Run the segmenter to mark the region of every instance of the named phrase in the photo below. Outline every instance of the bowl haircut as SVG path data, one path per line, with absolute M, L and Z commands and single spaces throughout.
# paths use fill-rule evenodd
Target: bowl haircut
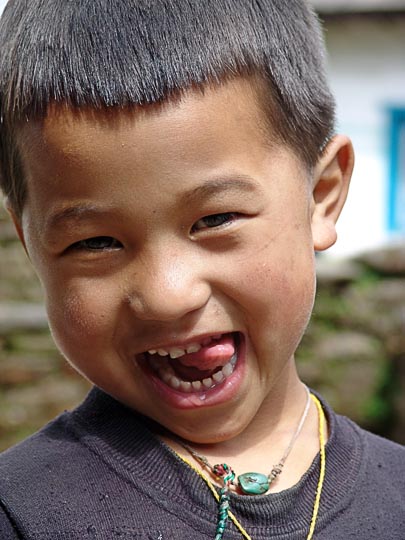
M 88 107 L 100 109 L 157 104 L 177 98 L 190 89 L 202 89 L 242 76 L 260 82 L 260 104 L 274 136 L 292 149 L 309 169 L 315 164 L 334 128 L 334 101 L 326 81 L 324 57 L 325 51 L 318 19 L 305 0 L 9 0 L 0 22 L 0 186 L 17 216 L 21 217 L 27 190 L 17 142 L 18 129 L 28 120 L 44 118 L 51 103 L 63 103 L 72 108 Z

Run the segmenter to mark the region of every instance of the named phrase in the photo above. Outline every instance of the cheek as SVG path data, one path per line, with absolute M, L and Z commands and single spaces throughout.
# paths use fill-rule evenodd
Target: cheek
M 69 358 L 71 351 L 81 350 L 86 353 L 110 341 L 115 327 L 114 322 L 116 317 L 117 307 L 114 303 L 114 296 L 104 287 L 97 287 L 87 284 L 83 286 L 76 285 L 66 286 L 62 292 L 53 292 L 52 288 L 47 288 L 48 293 L 46 300 L 50 327 L 56 343 L 65 355 Z
M 278 328 L 278 333 L 290 332 L 300 337 L 306 327 L 312 310 L 315 293 L 315 273 L 314 254 L 311 245 L 304 241 L 300 244 L 286 241 L 282 249 L 277 249 L 274 245 L 261 252 L 253 253 L 248 257 L 238 261 L 232 270 L 233 292 L 239 304 L 244 306 L 250 318 L 261 321 L 274 329 Z
M 251 279 L 247 280 L 248 290 L 249 297 L 269 316 L 277 317 L 278 315 L 275 309 L 288 313 L 293 319 L 295 311 L 305 311 L 307 317 L 307 311 L 311 312 L 315 291 L 315 279 L 313 266 L 310 264 L 301 266 L 299 271 L 295 272 L 290 269 L 284 269 L 276 266 L 264 264 L 256 267 Z

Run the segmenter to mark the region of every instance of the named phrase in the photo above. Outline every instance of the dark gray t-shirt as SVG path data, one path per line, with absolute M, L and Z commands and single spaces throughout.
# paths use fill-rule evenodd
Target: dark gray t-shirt
M 205 540 L 214 539 L 217 515 L 217 504 L 205 483 L 168 448 L 154 436 L 149 422 L 99 390 L 94 388 L 81 406 L 62 415 L 38 433 L 0 456 L 0 540 L 174 540 Z M 348 419 L 335 414 L 323 403 L 329 424 L 330 436 L 327 446 L 327 467 L 314 540 L 405 540 L 405 448 L 364 431 Z M 254 540 L 303 540 L 307 538 L 319 475 L 319 456 L 297 485 L 283 492 L 253 497 L 232 495 L 231 506 L 233 512 Z M 238 540 L 243 537 L 233 524 L 229 523 L 223 540 Z

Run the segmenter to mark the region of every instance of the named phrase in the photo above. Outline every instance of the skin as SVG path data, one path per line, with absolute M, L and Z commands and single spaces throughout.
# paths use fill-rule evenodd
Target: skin
M 238 470 L 258 469 L 258 459 L 265 470 L 282 455 L 305 405 L 305 392 L 295 369 L 294 353 L 310 318 L 315 290 L 314 250 L 324 250 L 336 240 L 335 223 L 345 200 L 353 163 L 352 147 L 347 137 L 337 136 L 331 142 L 311 174 L 294 153 L 264 129 L 258 100 L 248 80 L 238 79 L 203 92 L 189 92 L 176 102 L 118 112 L 72 111 L 63 107 L 51 107 L 45 120 L 25 125 L 19 139 L 28 185 L 28 197 L 21 220 L 14 219 L 19 235 L 43 284 L 51 329 L 56 343 L 70 363 L 88 379 L 124 403 L 159 422 L 163 427 L 199 445 L 213 458 L 230 458 Z M 197 336 L 236 331 L 244 333 L 246 344 L 243 376 L 228 399 L 210 406 L 201 401 L 186 408 L 173 407 L 160 397 L 137 361 L 142 352 L 167 344 L 183 343 Z M 306 470 L 318 449 L 316 411 L 313 406 L 303 432 L 291 457 L 291 468 L 280 488 L 292 484 Z M 204 217 L 225 213 L 222 226 Z M 87 242 L 83 240 L 108 236 L 108 240 Z

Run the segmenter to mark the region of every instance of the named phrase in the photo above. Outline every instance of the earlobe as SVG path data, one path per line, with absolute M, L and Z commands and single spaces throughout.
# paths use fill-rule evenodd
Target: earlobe
M 354 164 L 354 153 L 350 139 L 342 135 L 335 135 L 328 144 L 322 155 L 319 159 L 314 171 L 314 179 L 312 195 L 312 202 L 311 223 L 314 248 L 317 252 L 325 250 L 334 244 L 337 238 L 336 229 L 336 223 L 346 200 L 348 190 Z

